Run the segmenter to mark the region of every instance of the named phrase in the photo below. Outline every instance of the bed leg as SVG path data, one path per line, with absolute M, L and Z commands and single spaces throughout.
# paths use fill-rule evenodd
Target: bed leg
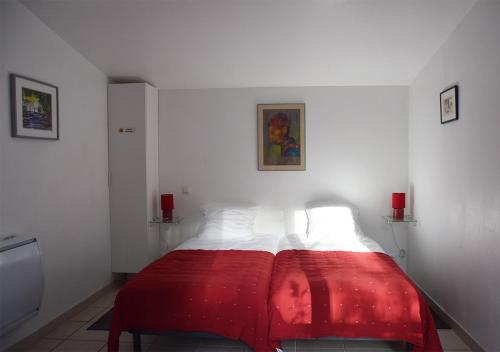
M 133 338 L 133 351 L 136 352 L 141 352 L 141 334 L 137 332 L 132 332 Z

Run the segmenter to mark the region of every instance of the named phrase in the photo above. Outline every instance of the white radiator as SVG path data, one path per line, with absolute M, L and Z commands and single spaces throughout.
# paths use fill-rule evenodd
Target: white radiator
M 41 304 L 43 291 L 43 274 L 41 260 L 41 251 L 38 245 L 36 238 L 32 236 L 16 235 L 12 235 L 0 238 L 0 335 L 7 333 L 20 324 L 38 313 Z

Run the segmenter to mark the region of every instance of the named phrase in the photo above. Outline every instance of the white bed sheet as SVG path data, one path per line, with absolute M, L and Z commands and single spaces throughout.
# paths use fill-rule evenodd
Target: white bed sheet
M 267 234 L 255 234 L 255 236 L 249 240 L 227 239 L 221 239 L 209 240 L 196 237 L 190 239 L 178 246 L 173 250 L 191 250 L 195 249 L 208 250 L 247 250 L 266 251 L 275 254 L 278 252 L 278 246 L 282 238 L 282 236 Z
M 195 249 L 208 250 L 249 250 L 266 251 L 275 254 L 280 251 L 294 249 L 327 251 L 375 252 L 386 253 L 377 242 L 370 238 L 365 236 L 361 236 L 336 239 L 332 238 L 324 238 L 318 239 L 308 238 L 303 235 L 297 235 L 293 234 L 283 236 L 267 234 L 256 234 L 253 238 L 248 240 L 228 239 L 223 239 L 209 240 L 196 237 L 190 239 L 176 247 L 174 250 L 191 250 Z
M 278 251 L 296 249 L 326 251 L 341 251 L 364 252 L 375 252 L 386 253 L 377 242 L 370 238 L 365 236 L 348 236 L 345 238 L 328 238 L 324 237 L 320 239 L 308 238 L 303 235 L 290 234 L 282 237 L 278 247 Z

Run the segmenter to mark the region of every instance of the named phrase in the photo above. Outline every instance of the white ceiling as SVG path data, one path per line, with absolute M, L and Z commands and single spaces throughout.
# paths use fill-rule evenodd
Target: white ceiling
M 163 0 L 21 0 L 25 5 L 66 41 L 110 77 L 147 80 L 162 88 L 254 87 L 275 86 L 372 85 L 408 85 L 445 40 L 477 0 Z

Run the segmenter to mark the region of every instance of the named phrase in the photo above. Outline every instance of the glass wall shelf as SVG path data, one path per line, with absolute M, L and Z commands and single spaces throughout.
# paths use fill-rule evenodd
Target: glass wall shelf
M 417 222 L 417 220 L 410 215 L 406 215 L 403 219 L 394 219 L 393 216 L 383 216 L 383 217 L 386 221 L 387 224 L 400 223 L 412 223 L 414 226 Z
M 169 220 L 163 219 L 158 217 L 154 217 L 151 221 L 148 222 L 151 224 L 174 224 L 176 225 L 181 223 L 183 219 L 182 217 L 174 217 L 173 219 Z

